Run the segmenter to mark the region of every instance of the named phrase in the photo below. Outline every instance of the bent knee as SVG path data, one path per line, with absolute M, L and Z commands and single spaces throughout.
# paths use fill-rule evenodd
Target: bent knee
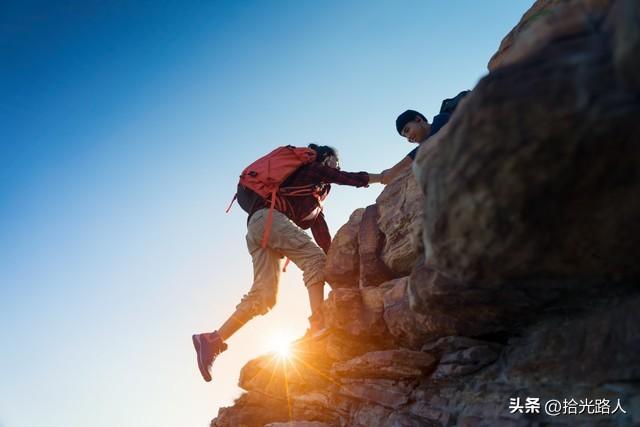
M 245 295 L 240 303 L 236 307 L 236 309 L 244 313 L 249 319 L 259 315 L 263 315 L 270 311 L 275 305 L 276 301 L 276 297 L 274 294 L 263 292 L 256 292 Z

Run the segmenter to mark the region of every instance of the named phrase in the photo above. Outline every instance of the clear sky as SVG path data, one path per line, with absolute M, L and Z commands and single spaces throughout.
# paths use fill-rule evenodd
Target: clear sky
M 407 108 L 420 110 L 429 118 L 436 114 L 442 99 L 474 86 L 503 38 L 533 1 L 206 1 L 20 1 L 3 1 L 0 7 L 0 427 L 207 426 L 219 406 L 229 405 L 241 392 L 236 385 L 241 365 L 270 349 L 272 334 L 302 335 L 306 327 L 307 301 L 300 273 L 294 266 L 283 277 L 277 309 L 251 323 L 229 342 L 229 349 L 214 363 L 214 382 L 206 384 L 198 373 L 190 334 L 216 329 L 251 285 L 251 262 L 245 246 L 246 216 L 238 206 L 229 214 L 223 213 L 234 192 L 239 172 L 251 161 L 279 145 L 329 144 L 339 148 L 343 170 L 377 172 L 397 162 L 413 147 L 395 133 L 394 117 Z M 333 233 L 355 208 L 372 204 L 382 187 L 364 189 L 335 187 L 324 208 Z

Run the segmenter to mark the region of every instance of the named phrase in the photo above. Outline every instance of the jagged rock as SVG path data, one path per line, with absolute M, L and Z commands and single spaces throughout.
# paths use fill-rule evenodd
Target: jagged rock
M 407 288 L 411 310 L 433 317 L 443 312 L 450 320 L 456 335 L 473 336 L 492 334 L 501 334 L 518 330 L 524 325 L 540 319 L 545 313 L 541 310 L 560 309 L 569 310 L 605 293 L 612 295 L 626 292 L 623 287 L 612 286 L 599 280 L 535 279 L 512 281 L 500 284 L 464 283 L 450 279 L 424 264 L 417 266 L 411 274 Z M 450 335 L 445 333 L 446 327 L 432 334 L 433 338 Z
M 383 379 L 349 380 L 344 379 L 340 389 L 340 393 L 353 398 L 364 401 L 378 404 L 388 408 L 397 408 L 408 402 L 412 389 L 409 383 Z
M 500 67 L 512 64 L 529 58 L 554 41 L 566 38 L 575 37 L 585 33 L 595 31 L 605 17 L 612 2 L 611 0 L 566 0 L 562 1 L 550 0 L 538 0 L 523 16 L 520 21 L 502 41 L 497 52 L 492 57 L 488 65 L 488 70 L 493 71 Z
M 395 277 L 400 277 L 409 274 L 417 261 L 421 258 L 423 250 L 422 235 L 422 208 L 424 204 L 424 198 L 410 169 L 405 173 L 386 186 L 376 201 L 379 213 L 378 225 L 385 237 L 384 245 L 381 256 L 387 266 L 395 273 Z
M 640 133 L 640 103 L 636 93 L 630 91 L 616 79 L 608 33 L 588 32 L 579 36 L 555 41 L 537 53 L 534 60 L 521 62 L 496 70 L 481 80 L 446 127 L 434 137 L 437 141 L 419 151 L 414 167 L 425 194 L 425 255 L 431 267 L 453 279 L 465 283 L 496 283 L 519 278 L 636 278 L 640 276 L 640 266 L 635 251 L 640 244 L 640 199 L 636 196 L 640 191 Z M 519 118 L 506 122 L 503 117 Z
M 283 422 L 271 423 L 264 426 L 265 427 L 331 427 L 331 425 L 326 423 L 315 421 L 292 421 L 290 422 Z
M 395 277 L 393 273 L 380 258 L 385 241 L 384 235 L 378 227 L 379 214 L 378 210 L 378 206 L 374 204 L 367 207 L 364 212 L 361 219 L 358 236 L 358 242 L 360 262 L 360 278 L 359 283 L 361 288 L 372 286 L 377 286 Z
M 440 379 L 456 375 L 458 376 L 465 375 L 475 372 L 484 367 L 492 363 L 498 358 L 499 352 L 495 350 L 490 346 L 486 345 L 481 345 L 445 354 L 441 359 L 439 365 L 431 377 L 435 379 Z
M 392 412 L 392 411 L 384 407 L 376 405 L 363 404 L 355 411 L 353 416 L 346 425 L 357 427 L 367 427 L 383 425 L 383 424 Z
M 612 378 L 618 381 L 637 381 L 640 376 L 640 337 L 638 325 L 640 325 L 640 312 L 637 308 L 640 303 L 640 297 L 636 294 L 611 298 L 605 295 L 590 304 L 593 306 L 588 314 L 569 316 L 554 316 L 545 322 L 532 328 L 525 338 L 511 342 L 513 349 L 507 353 L 506 375 L 514 382 L 542 382 L 546 381 L 564 384 L 576 384 L 588 380 L 592 383 L 601 384 Z
M 327 357 L 312 346 L 298 343 L 293 345 L 291 351 L 292 357 L 284 358 L 276 354 L 268 354 L 249 361 L 242 369 L 240 375 L 239 386 L 248 391 L 255 391 L 278 398 L 284 398 L 291 393 L 303 393 L 311 389 L 326 387 L 330 381 L 328 377 L 331 362 Z
M 358 287 L 360 266 L 359 250 L 358 245 L 358 234 L 362 217 L 365 210 L 362 207 L 354 211 L 351 215 L 348 222 L 339 229 L 332 240 L 329 252 L 328 251 L 324 272 L 325 276 L 325 280 L 333 289 L 340 288 L 345 288 Z
M 210 423 L 211 427 L 261 427 L 270 422 L 285 421 L 289 419 L 289 415 L 287 405 L 287 401 L 282 399 L 275 399 L 256 392 L 250 392 L 244 394 L 234 401 L 234 406 L 219 409 L 218 416 Z
M 293 418 L 319 422 L 325 422 L 335 424 L 341 416 L 348 416 L 348 410 L 341 408 L 341 403 L 336 399 L 337 393 L 337 386 L 330 386 L 329 388 L 317 390 L 303 395 L 292 396 L 291 401 L 291 407 Z
M 506 409 L 510 398 L 538 397 L 543 404 L 550 399 L 561 399 L 571 396 L 580 399 L 609 399 L 614 402 L 621 397 L 626 414 L 619 413 L 616 417 L 602 414 L 578 414 L 571 417 L 568 425 L 595 426 L 615 426 L 634 425 L 633 411 L 635 399 L 640 399 L 640 389 L 637 382 L 640 367 L 638 329 L 640 313 L 635 309 L 640 301 L 640 295 L 636 290 L 633 294 L 611 298 L 604 296 L 585 305 L 579 313 L 548 313 L 542 321 L 510 339 L 498 363 L 494 363 L 462 378 L 450 377 L 434 382 L 432 377 L 418 386 L 411 395 L 409 409 L 414 414 L 442 425 L 452 426 L 482 420 L 483 425 L 520 425 L 530 420 L 526 414 L 511 413 Z M 460 337 L 447 337 L 429 345 L 427 350 L 442 352 L 458 351 L 467 346 L 477 346 L 478 342 Z M 542 426 L 568 418 L 548 416 L 543 411 L 535 420 Z
M 496 352 L 499 352 L 502 346 L 497 343 L 461 336 L 448 336 L 425 344 L 420 351 L 424 352 L 428 352 L 435 355 L 439 358 L 448 353 L 452 353 L 476 347 L 486 347 L 490 348 Z
M 360 289 L 335 289 L 329 295 L 324 305 L 325 321 L 328 327 L 343 331 L 353 336 L 358 337 L 383 340 L 389 336 L 383 317 L 384 307 L 383 297 L 386 287 L 373 287 Z
M 374 351 L 380 349 L 380 344 L 367 339 L 357 339 L 353 336 L 339 330 L 332 330 L 328 337 L 326 344 L 326 355 L 332 359 L 338 361 L 345 361 L 356 357 L 368 352 Z M 391 347 L 391 343 L 389 343 L 387 347 Z
M 522 314 L 522 307 L 529 308 L 539 306 L 539 302 L 530 298 L 527 294 L 518 289 L 497 289 L 482 287 L 475 284 L 463 283 L 450 279 L 425 264 L 421 264 L 415 267 L 408 281 L 407 288 L 410 309 L 440 322 L 435 324 L 429 337 L 435 338 L 454 334 L 472 336 L 500 332 L 510 327 L 515 327 L 516 323 L 506 321 L 511 317 Z
M 640 52 L 640 9 L 637 0 L 620 0 L 615 3 L 607 20 L 607 26 L 608 30 L 614 33 L 614 61 L 618 78 L 630 89 L 640 90 Z
M 414 393 L 414 403 L 410 404 L 408 410 L 413 414 L 423 419 L 428 420 L 438 426 L 450 426 L 454 425 L 455 418 L 454 413 L 446 408 L 447 400 L 436 396 L 434 397 L 426 395 L 423 390 L 416 390 Z
M 384 295 L 384 320 L 390 333 L 400 345 L 413 349 L 419 349 L 423 343 L 438 337 L 456 334 L 456 323 L 454 318 L 437 312 L 427 314 L 419 313 L 410 309 L 407 288 L 408 277 L 392 280 L 386 285 L 392 285 Z
M 391 350 L 370 352 L 345 362 L 338 363 L 334 364 L 331 371 L 333 376 L 344 377 L 370 378 L 407 379 L 407 378 L 418 377 L 430 371 L 435 367 L 436 360 L 431 354 L 403 349 L 398 350 Z
M 383 426 L 388 427 L 425 427 L 433 424 L 426 422 L 425 419 L 417 417 L 411 413 L 403 412 L 395 412 L 391 414 L 383 425 Z

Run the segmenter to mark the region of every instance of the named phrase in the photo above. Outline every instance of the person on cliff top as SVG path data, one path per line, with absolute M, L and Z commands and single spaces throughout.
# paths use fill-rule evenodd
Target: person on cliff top
M 254 279 L 252 287 L 243 297 L 232 315 L 214 332 L 193 335 L 193 343 L 196 350 L 199 370 L 205 381 L 211 381 L 210 369 L 217 356 L 227 349 L 226 341 L 246 323 L 257 315 L 264 315 L 275 305 L 282 262 L 284 255 L 295 263 L 303 272 L 303 279 L 307 289 L 311 313 L 309 334 L 316 336 L 325 329 L 321 309 L 324 299 L 324 267 L 331 240 L 331 236 L 322 211 L 322 203 L 329 193 L 332 183 L 360 187 L 365 187 L 372 183 L 380 182 L 380 175 L 363 172 L 356 173 L 340 171 L 338 152 L 333 147 L 310 144 L 309 148 L 315 151 L 315 160 L 297 169 L 280 187 L 292 188 L 315 187 L 314 194 L 285 197 L 286 203 L 272 211 L 272 222 L 268 225 L 270 210 L 268 202 L 251 191 L 254 197 L 250 203 L 244 203 L 248 215 L 246 242 L 253 261 Z M 310 228 L 316 243 L 302 230 Z M 265 238 L 265 227 L 271 227 Z M 243 204 L 238 193 L 238 202 Z
M 405 138 L 411 143 L 421 144 L 437 133 L 443 127 L 448 123 L 460 100 L 471 91 L 466 90 L 459 93 L 456 97 L 443 100 L 440 111 L 433 119 L 431 123 L 427 120 L 425 116 L 419 112 L 414 110 L 407 110 L 398 116 L 396 120 L 396 129 L 401 136 Z M 416 156 L 419 146 L 408 153 L 406 157 L 392 167 L 381 172 L 381 183 L 387 185 L 410 167 Z

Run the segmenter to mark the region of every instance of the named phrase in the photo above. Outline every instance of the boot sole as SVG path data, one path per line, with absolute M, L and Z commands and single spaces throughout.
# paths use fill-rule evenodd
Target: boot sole
M 203 378 L 206 382 L 210 382 L 212 379 L 207 367 L 202 363 L 200 349 L 201 348 L 198 335 L 192 335 L 192 341 L 197 354 L 198 367 Z

